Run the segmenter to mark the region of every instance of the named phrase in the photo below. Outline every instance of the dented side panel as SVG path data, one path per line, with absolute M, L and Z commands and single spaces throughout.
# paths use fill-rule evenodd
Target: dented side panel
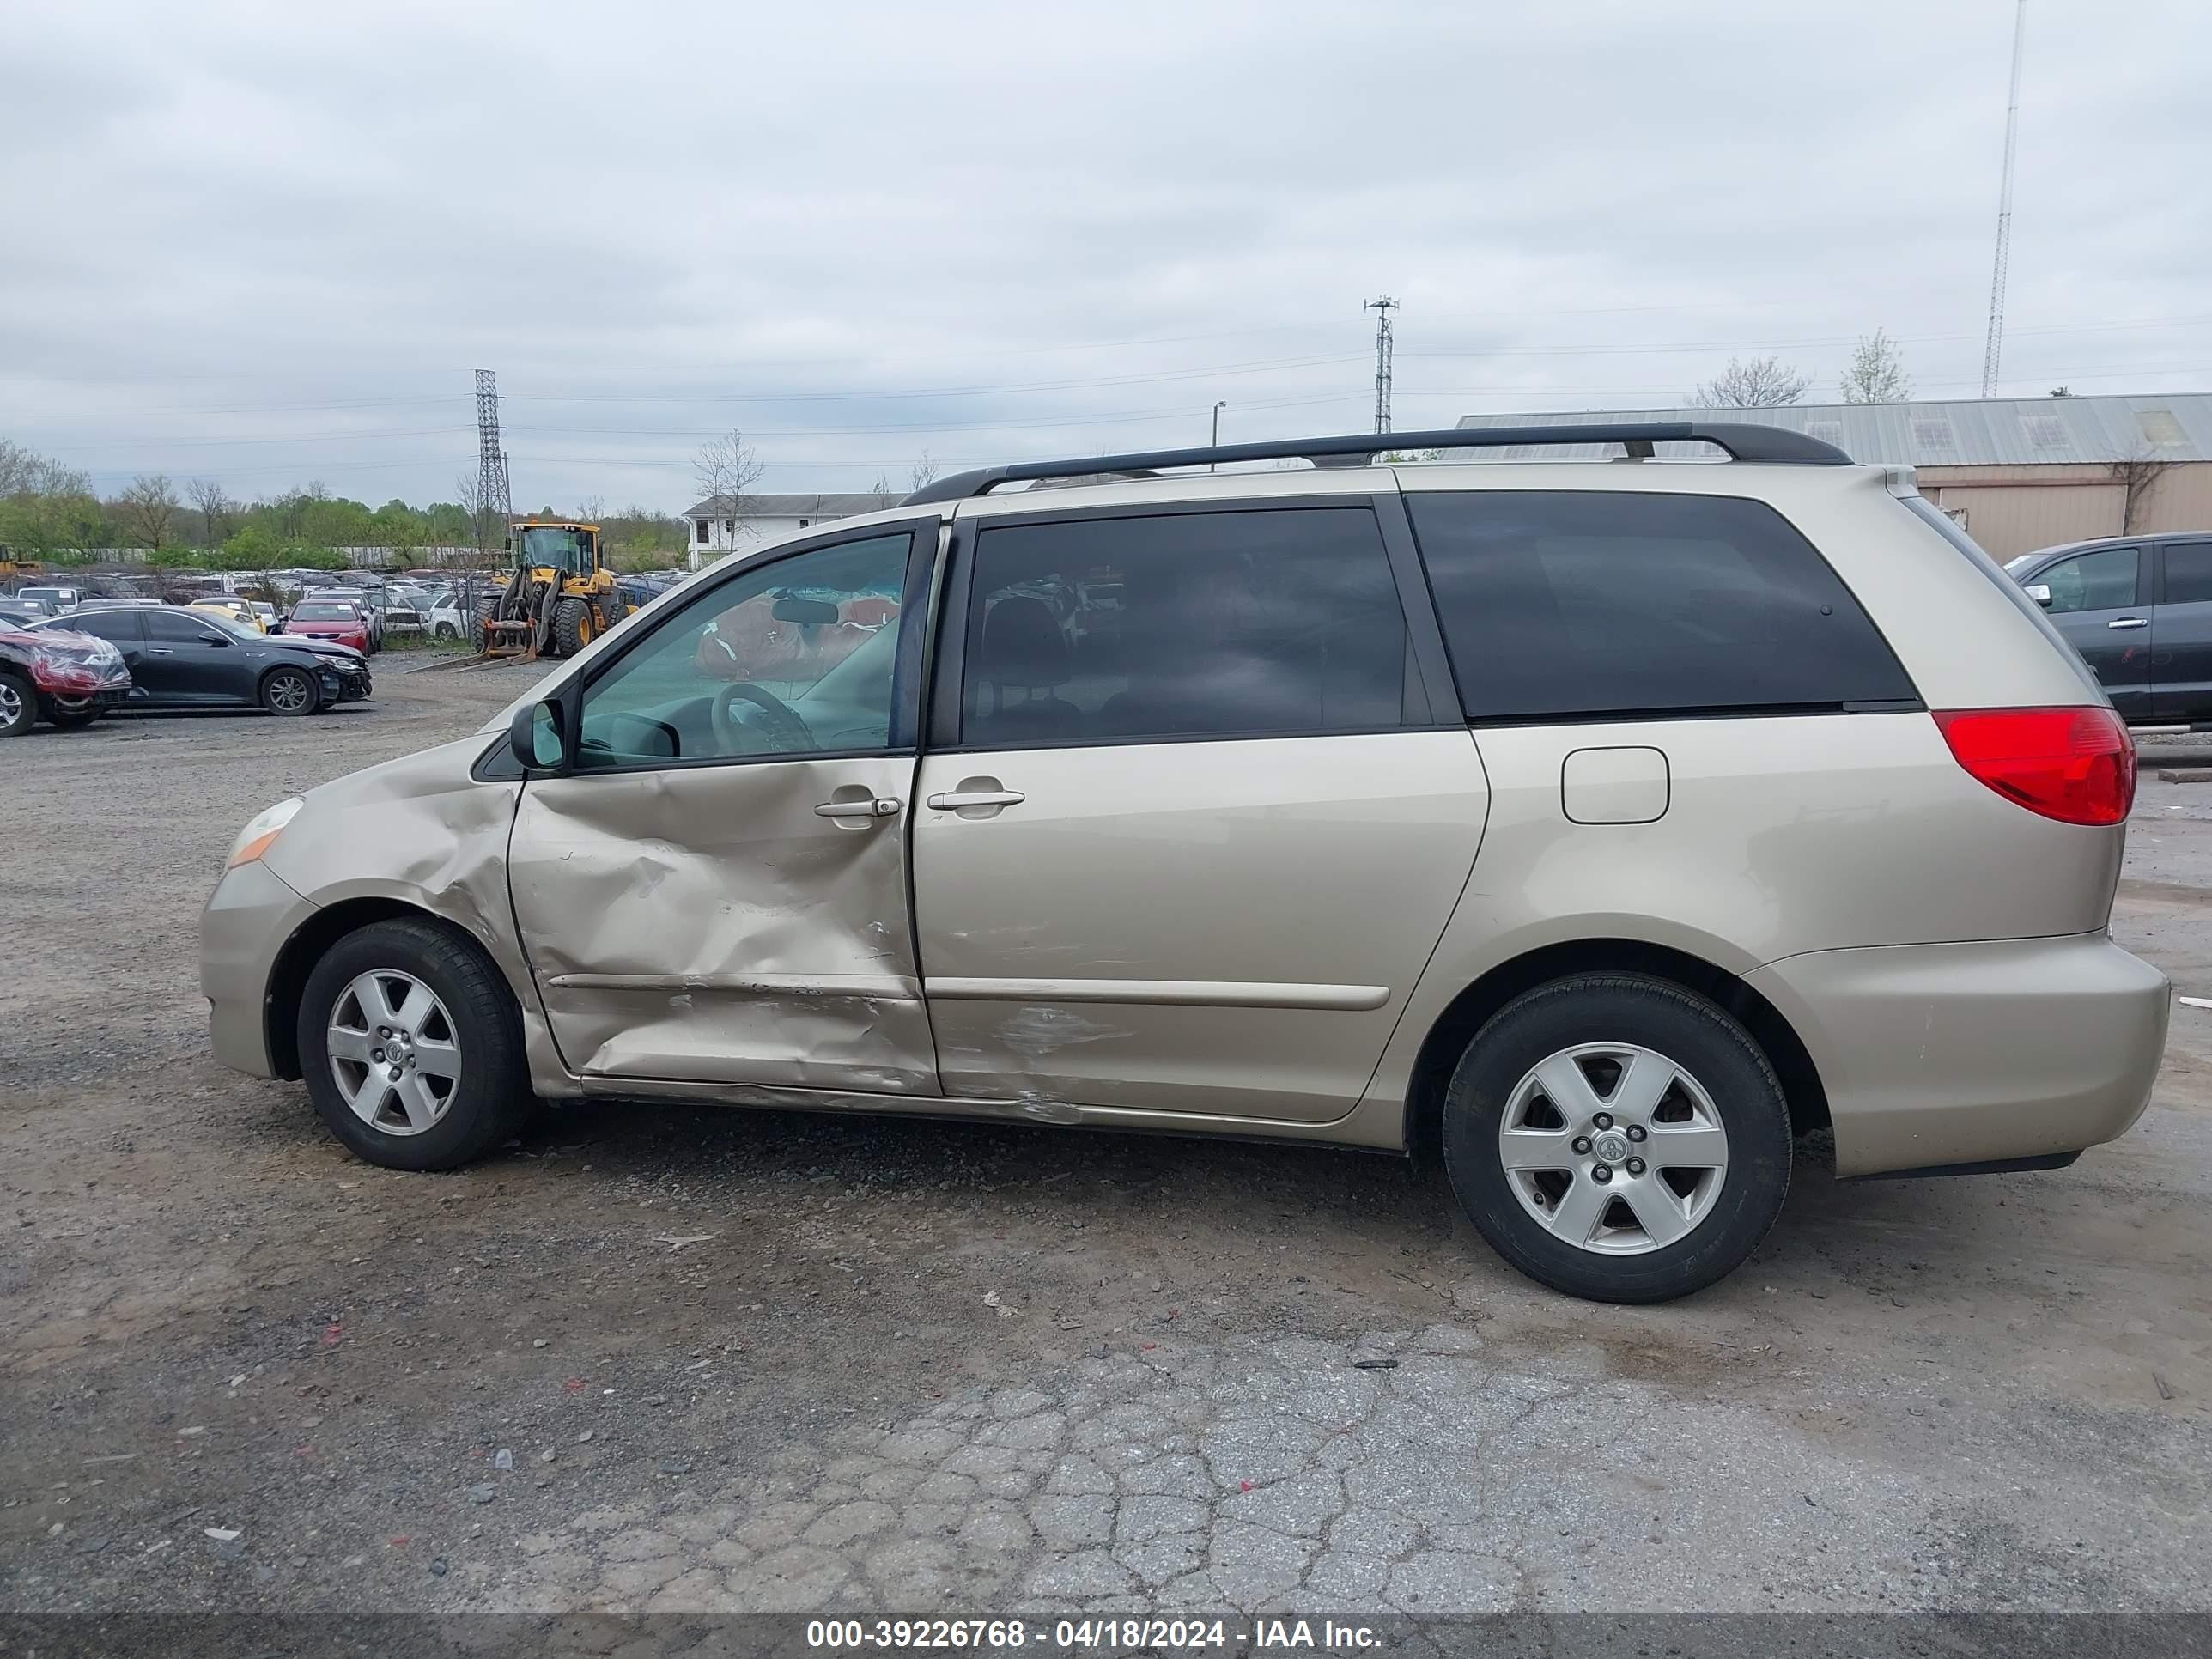
M 533 1086 L 548 1096 L 575 1093 L 553 1049 L 514 929 L 507 894 L 507 852 L 520 783 L 477 781 L 470 771 L 486 745 L 477 736 L 365 769 L 309 792 L 305 810 L 262 859 L 271 872 L 318 908 L 372 897 L 404 903 L 460 927 L 484 948 L 513 988 L 520 1005 Z M 272 961 L 283 939 L 270 940 Z
M 1091 1121 L 1096 1108 L 1315 1124 L 1340 1120 L 1360 1097 L 1468 876 L 1483 833 L 1488 795 L 1480 757 L 1468 731 L 947 753 L 924 757 L 915 842 L 916 916 L 927 988 L 948 1096 L 1012 1099 L 1032 1118 Z M 981 787 L 1013 792 L 1015 801 L 980 817 L 927 805 L 933 793 Z
M 910 757 L 781 760 L 531 781 L 516 816 L 510 854 L 514 907 L 547 1017 L 568 1067 L 586 1079 L 676 1081 L 914 1094 L 938 1091 L 933 1050 L 914 962 L 901 817 L 824 819 L 816 806 L 861 794 L 904 802 L 913 779 Z

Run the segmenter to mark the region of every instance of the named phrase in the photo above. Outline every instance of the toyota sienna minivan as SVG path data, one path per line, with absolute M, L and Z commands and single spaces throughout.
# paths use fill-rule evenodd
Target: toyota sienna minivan
M 2136 778 L 2128 731 L 2038 606 L 1893 469 L 1776 428 L 1703 424 L 1446 432 L 1392 440 L 1448 453 L 1423 465 L 1375 465 L 1371 435 L 1002 467 L 939 480 L 893 507 L 722 561 L 613 629 L 473 737 L 362 771 L 270 807 L 242 830 L 203 921 L 203 977 L 218 1057 L 253 1075 L 301 1079 L 330 1129 L 361 1158 L 398 1169 L 450 1169 L 500 1146 L 535 1097 L 609 1097 L 1243 1135 L 1437 1154 L 1474 1224 L 1517 1268 L 1573 1295 L 1632 1303 L 1689 1292 L 1741 1263 L 1781 1210 L 1798 1134 L 1828 1129 L 1841 1176 L 2057 1168 L 2136 1121 L 2160 1065 L 2169 988 L 2106 933 Z M 1585 444 L 1594 461 L 1520 461 L 1498 447 Z M 1206 471 L 1303 456 L 1310 467 Z

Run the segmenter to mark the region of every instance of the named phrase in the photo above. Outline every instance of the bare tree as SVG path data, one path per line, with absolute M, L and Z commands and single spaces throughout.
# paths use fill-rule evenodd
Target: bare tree
M 1781 406 L 1798 402 L 1811 384 L 1808 378 L 1779 364 L 1776 358 L 1770 356 L 1743 362 L 1731 356 L 1725 372 L 1700 385 L 1692 395 L 1692 405 L 1702 408 L 1752 408 Z
M 488 498 L 480 473 L 464 473 L 456 479 L 457 501 L 471 526 L 479 556 L 488 552 L 491 544 L 491 515 L 496 504 Z
M 195 479 L 189 486 L 190 498 L 202 514 L 204 544 L 210 547 L 220 545 L 228 533 L 229 518 L 233 506 L 222 485 L 217 480 Z
M 870 493 L 876 498 L 879 508 L 888 507 L 896 504 L 899 498 L 886 473 L 879 472 L 870 488 Z
M 33 451 L 4 439 L 0 439 L 0 501 L 38 489 L 40 475 L 50 464 Z
M 143 540 L 149 550 L 157 551 L 168 543 L 180 503 L 172 483 L 164 474 L 138 477 L 125 492 L 119 503 L 119 515 L 127 529 Z
M 2109 464 L 2109 475 L 2112 482 L 2121 484 L 2124 489 L 2124 515 L 2119 534 L 2133 534 L 2138 528 L 2138 515 L 2160 479 L 2175 465 L 2172 459 L 2155 457 L 2140 447 L 2130 458 Z
M 938 469 L 926 449 L 910 471 L 910 489 L 918 491 L 935 480 L 938 476 Z
M 1911 396 L 1911 385 L 1898 345 L 1879 327 L 1872 335 L 1860 337 L 1842 377 L 1842 398 L 1846 404 L 1873 404 L 1904 402 Z
M 749 492 L 764 469 L 756 452 L 744 444 L 740 432 L 734 430 L 701 447 L 694 459 L 695 479 L 708 511 L 732 529 L 750 519 L 756 508 Z
M 579 515 L 583 523 L 603 524 L 607 517 L 605 498 L 600 495 L 583 499 L 580 506 Z

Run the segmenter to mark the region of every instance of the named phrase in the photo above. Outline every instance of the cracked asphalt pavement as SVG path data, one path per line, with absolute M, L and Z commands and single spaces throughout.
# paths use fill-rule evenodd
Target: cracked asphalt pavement
M 515 670 L 406 676 L 385 658 L 374 703 L 311 720 L 142 719 L 13 740 L 0 760 L 0 830 L 11 851 L 0 933 L 0 1610 L 1045 1612 L 2203 1610 L 2212 1471 L 2212 1012 L 2180 1009 L 2154 1104 L 2132 1134 L 2058 1174 L 1840 1185 L 1804 1162 L 1780 1226 L 1745 1270 L 1690 1302 L 1637 1310 L 1578 1304 L 1522 1281 L 1484 1249 L 1433 1173 L 1372 1155 L 1019 1128 L 608 1104 L 554 1111 L 502 1155 L 457 1176 L 394 1175 L 352 1162 L 318 1125 L 299 1086 L 240 1079 L 208 1059 L 192 951 L 198 909 L 240 823 L 287 792 L 471 728 L 527 681 Z M 2148 768 L 2114 931 L 2192 992 L 2212 992 L 2212 787 L 2160 783 Z

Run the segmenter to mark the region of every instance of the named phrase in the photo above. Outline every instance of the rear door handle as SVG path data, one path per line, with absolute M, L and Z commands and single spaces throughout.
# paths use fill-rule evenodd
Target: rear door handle
M 818 805 L 813 809 L 815 815 L 830 819 L 870 819 L 894 816 L 901 810 L 902 803 L 895 798 L 873 798 L 854 800 L 836 800 Z
M 2108 622 L 2108 628 L 2113 629 L 2130 629 L 2148 626 L 2148 619 L 2140 617 L 2124 617 Z
M 1019 792 L 1001 789 L 943 793 L 927 796 L 927 804 L 932 810 L 956 811 L 964 808 L 997 808 L 1019 804 L 1025 800 L 1025 795 Z

